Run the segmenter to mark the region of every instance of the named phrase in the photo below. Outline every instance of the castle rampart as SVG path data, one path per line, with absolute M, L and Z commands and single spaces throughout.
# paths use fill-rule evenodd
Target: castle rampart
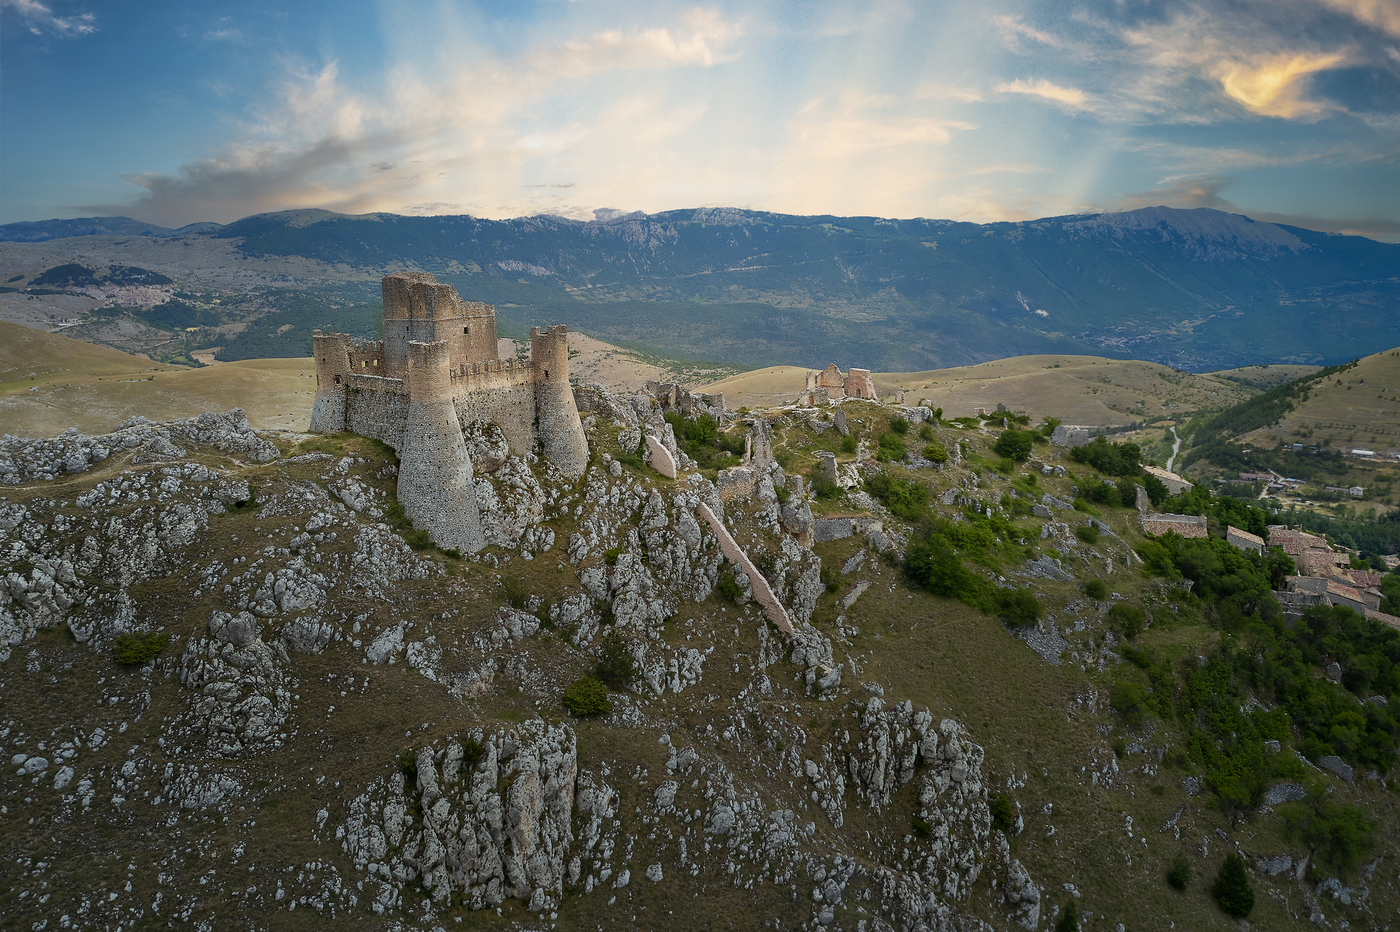
M 569 382 L 567 327 L 531 330 L 531 362 L 497 359 L 498 340 L 494 307 L 462 300 L 451 286 L 438 283 L 431 273 L 398 273 L 383 278 L 384 340 L 357 340 L 345 334 L 313 333 L 318 388 L 309 429 L 322 433 L 349 431 L 389 443 L 400 456 L 399 497 L 405 511 L 440 546 L 473 552 L 484 545 L 475 502 L 472 465 L 462 437 L 462 425 L 494 423 L 500 427 L 513 453 L 520 455 L 536 451 L 571 478 L 582 475 L 588 460 L 587 444 Z

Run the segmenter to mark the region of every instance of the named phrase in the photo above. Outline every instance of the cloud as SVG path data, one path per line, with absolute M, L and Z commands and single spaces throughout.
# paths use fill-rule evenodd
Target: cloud
M 1053 48 L 1062 48 L 1068 44 L 1060 37 L 1037 29 L 1025 23 L 1018 17 L 1003 15 L 997 15 L 992 18 L 993 23 L 1001 35 L 1005 43 L 1014 50 L 1020 50 L 1022 38 Z
M 1348 62 L 1351 56 L 1345 52 L 1335 52 L 1328 54 L 1292 53 L 1281 54 L 1253 62 L 1223 61 L 1210 66 L 1209 73 L 1216 78 L 1227 95 L 1251 111 L 1263 115 L 1293 119 L 1320 113 L 1329 107 L 1326 103 L 1305 98 L 1306 79 L 1317 72 L 1337 67 Z
M 318 68 L 287 64 L 265 98 L 235 122 L 234 140 L 174 172 L 132 174 L 124 179 L 142 190 L 133 203 L 82 206 L 181 223 L 199 219 L 231 220 L 254 212 L 308 205 L 343 212 L 410 209 L 404 205 L 455 204 L 467 212 L 508 216 L 533 209 L 585 214 L 592 210 L 525 193 L 536 172 L 569 176 L 580 159 L 596 160 L 613 150 L 617 188 L 656 171 L 627 171 L 626 164 L 654 158 L 652 151 L 664 151 L 707 110 L 684 79 L 669 76 L 692 69 L 710 69 L 735 59 L 743 25 L 706 10 L 693 10 L 670 26 L 604 30 L 528 45 L 513 56 L 463 55 L 445 38 L 439 47 L 407 49 L 366 92 L 350 88 L 334 60 Z
M 47 33 L 67 38 L 91 34 L 97 31 L 95 16 L 90 13 L 83 13 L 70 16 L 61 16 L 54 13 L 51 7 L 37 0 L 0 0 L 0 10 L 13 10 L 25 23 L 33 34 Z
M 1400 5 L 1392 0 L 1316 0 L 1322 5 L 1351 16 L 1361 22 L 1382 30 L 1392 36 L 1400 37 Z
M 998 84 L 995 89 L 998 93 L 1014 93 L 1039 97 L 1075 109 L 1088 109 L 1094 104 L 1094 98 L 1077 88 L 1060 86 L 1046 79 L 1017 79 L 1013 81 Z

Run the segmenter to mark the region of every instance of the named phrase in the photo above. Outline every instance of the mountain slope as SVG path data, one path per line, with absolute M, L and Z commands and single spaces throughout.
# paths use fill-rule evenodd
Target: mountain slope
M 1322 364 L 1400 344 L 1400 246 L 1259 222 L 1215 210 L 1148 209 L 985 225 L 920 219 L 805 217 L 723 209 L 684 210 L 585 223 L 550 216 L 494 221 L 462 216 L 341 215 L 310 209 L 252 216 L 219 228 L 162 240 L 86 238 L 43 243 L 47 263 L 99 254 L 109 263 L 143 267 L 171 277 L 187 292 L 229 287 L 222 312 L 231 320 L 270 312 L 260 294 L 287 287 L 340 294 L 349 286 L 369 288 L 380 274 L 408 267 L 432 271 L 468 298 L 496 304 L 504 330 L 518 335 L 540 322 L 563 322 L 608 341 L 647 344 L 675 355 L 749 365 L 821 366 L 832 359 L 881 371 L 914 372 L 1035 353 L 1139 358 L 1197 372 L 1261 363 Z M 32 277 L 47 267 L 29 259 L 39 248 L 12 246 L 0 264 Z M 35 306 L 25 296 L 12 304 L 17 314 Z

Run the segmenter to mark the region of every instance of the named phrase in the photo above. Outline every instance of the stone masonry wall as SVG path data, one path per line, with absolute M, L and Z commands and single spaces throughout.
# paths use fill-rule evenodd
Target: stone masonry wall
M 785 609 L 775 596 L 765 577 L 761 574 L 748 556 L 737 543 L 723 523 L 703 501 L 697 506 L 696 513 L 715 533 L 724 556 L 748 576 L 754 599 L 763 607 L 767 616 L 784 635 L 791 639 L 794 633 L 791 621 Z

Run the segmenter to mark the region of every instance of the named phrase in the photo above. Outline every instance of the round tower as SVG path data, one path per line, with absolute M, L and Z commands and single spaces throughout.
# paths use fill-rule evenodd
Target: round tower
M 313 433 L 337 433 L 347 429 L 347 401 L 351 368 L 350 337 L 345 334 L 326 334 L 319 330 L 313 330 L 313 346 L 317 382 L 315 398 L 309 428 Z
M 588 447 L 569 380 L 567 330 L 565 324 L 543 330 L 537 326 L 531 330 L 531 358 L 532 378 L 535 388 L 538 435 L 546 458 L 568 476 L 575 478 L 583 474 L 588 462 Z
M 474 488 L 473 469 L 452 399 L 449 344 L 445 341 L 429 343 L 410 341 L 407 345 L 407 376 L 410 392 L 408 413 L 399 450 L 398 497 L 406 515 L 440 547 L 465 553 L 478 551 L 485 545 Z

